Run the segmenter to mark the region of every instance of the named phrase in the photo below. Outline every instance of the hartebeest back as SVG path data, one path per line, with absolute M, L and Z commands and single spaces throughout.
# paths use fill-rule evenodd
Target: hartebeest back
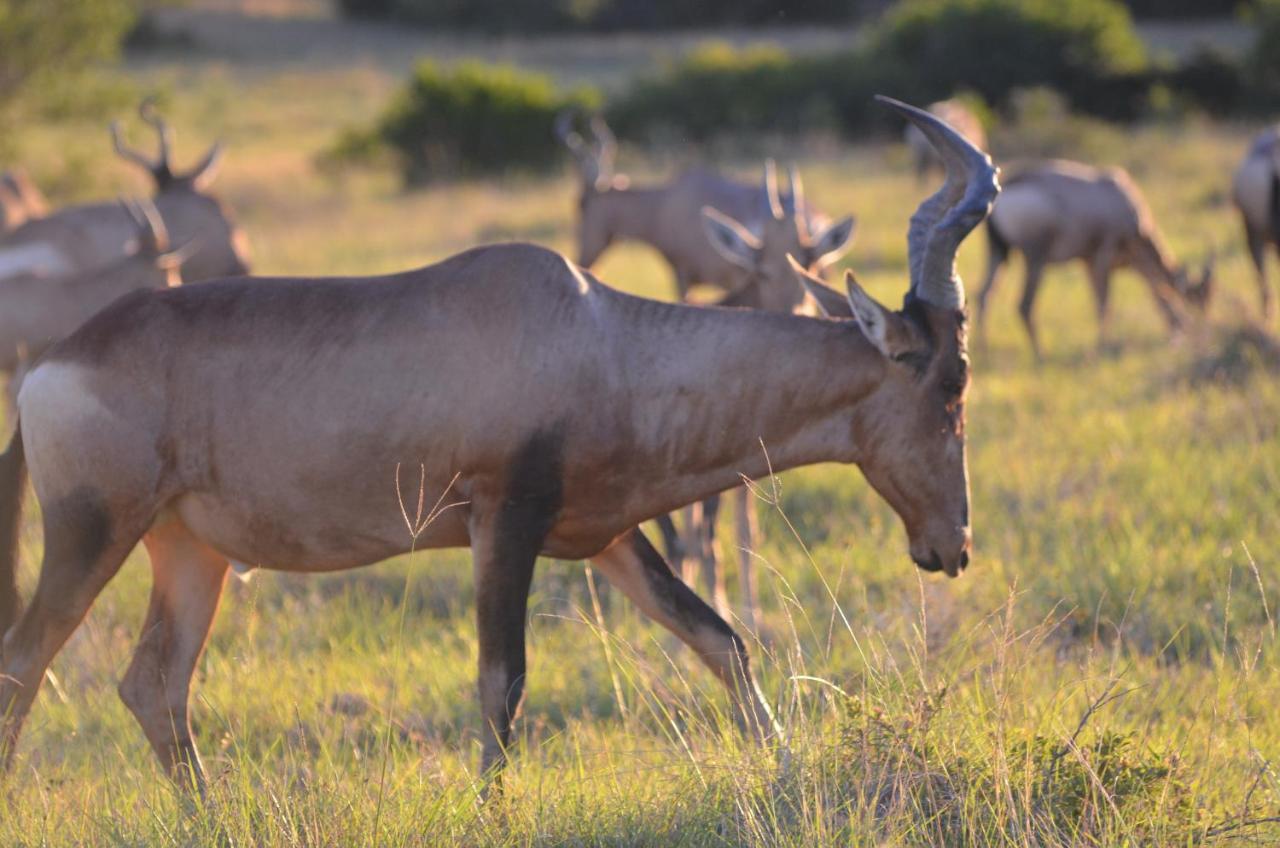
M 1027 269 L 1019 310 L 1036 357 L 1041 355 L 1033 313 L 1034 301 L 1046 266 L 1080 259 L 1085 264 L 1095 298 L 1099 327 L 1099 346 L 1106 340 L 1111 272 L 1120 267 L 1131 267 L 1144 277 L 1161 312 L 1171 329 L 1181 326 L 1183 303 L 1204 310 L 1212 292 L 1212 260 L 1207 262 L 1198 281 L 1192 282 L 1186 269 L 1174 262 L 1144 197 L 1130 176 L 1119 167 L 1103 170 L 1068 161 L 1048 161 L 1021 168 L 1008 179 L 987 223 L 990 249 L 987 274 L 977 299 L 978 341 L 985 339 L 986 306 L 1001 269 L 1014 249 L 1025 255 Z
M 556 132 L 577 163 L 580 181 L 578 209 L 578 264 L 589 269 L 614 242 L 633 241 L 651 246 L 661 254 L 673 270 L 678 297 L 684 300 L 693 284 L 704 284 L 733 292 L 742 282 L 742 272 L 715 250 L 703 235 L 702 208 L 710 206 L 757 232 L 770 215 L 764 187 L 741 184 L 706 170 L 687 170 L 665 186 L 633 187 L 627 178 L 614 174 L 615 139 L 603 120 L 597 116 L 589 122 L 589 141 L 572 128 L 573 114 L 565 113 L 556 121 Z M 822 228 L 826 219 L 802 206 L 798 209 L 809 227 Z M 784 194 L 780 201 L 790 210 L 797 208 L 794 199 Z
M 963 406 L 968 383 L 963 287 L 953 268 L 958 243 L 986 216 L 999 187 L 989 158 L 929 114 L 888 101 L 923 128 L 947 160 L 947 182 L 914 215 L 908 235 L 911 281 L 902 312 L 887 311 L 850 280 L 848 298 L 799 273 L 833 319 L 660 303 L 616 292 L 551 251 L 525 244 L 480 247 L 428 268 L 374 279 L 239 279 L 127 295 L 48 351 L 21 388 L 17 432 L 0 462 L 0 542 L 15 539 L 24 467 L 42 506 L 46 546 L 39 581 L 29 607 L 19 617 L 12 544 L 0 556 L 0 629 L 6 629 L 0 673 L 0 736 L 9 757 L 48 664 L 140 538 L 147 547 L 156 581 L 139 645 L 119 691 L 174 776 L 202 774 L 188 720 L 189 684 L 232 560 L 294 571 L 350 569 L 417 547 L 471 546 L 474 560 L 485 771 L 502 761 L 524 685 L 526 603 L 536 557 L 587 558 L 646 613 L 685 640 L 730 689 L 744 725 L 760 736 L 772 731 L 771 716 L 751 677 L 744 645 L 729 626 L 679 580 L 636 528 L 642 521 L 769 472 L 822 461 L 854 463 L 905 522 L 911 557 L 923 568 L 958 575 L 969 562 L 970 534 Z M 397 493 L 401 467 L 422 468 L 425 493 L 463 502 L 425 527 L 407 528 L 401 504 L 420 490 L 416 479 Z
M 1241 214 L 1250 256 L 1255 268 L 1259 297 L 1264 319 L 1269 321 L 1274 318 L 1276 310 L 1266 271 L 1266 252 L 1269 245 L 1280 253 L 1280 127 L 1271 127 L 1257 136 L 1234 176 L 1232 197 Z
M 126 146 L 117 123 L 110 127 L 116 151 L 124 158 L 144 168 L 153 179 L 156 191 L 153 200 L 175 245 L 190 246 L 183 274 L 188 281 L 240 275 L 248 271 L 248 247 L 243 232 L 235 225 L 224 203 L 208 192 L 221 160 L 221 146 L 216 143 L 190 171 L 175 171 L 171 163 L 172 131 L 156 112 L 150 101 L 144 101 L 139 110 L 142 119 L 152 127 L 159 138 L 159 152 L 154 160 Z M 123 256 L 135 230 L 134 221 L 116 202 L 69 206 L 39 220 L 32 220 L 0 239 L 0 277 L 22 273 L 38 273 L 49 276 L 73 273 L 104 265 Z

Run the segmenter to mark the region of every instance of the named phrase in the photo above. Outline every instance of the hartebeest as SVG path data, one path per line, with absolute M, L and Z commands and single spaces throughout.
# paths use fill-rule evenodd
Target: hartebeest
M 947 123 L 973 144 L 981 149 L 986 149 L 987 143 L 986 133 L 981 120 L 957 98 L 935 102 L 927 107 L 928 111 Z M 935 167 L 941 167 L 941 162 L 932 145 L 914 124 L 908 124 L 904 132 L 904 140 L 911 153 L 918 179 L 923 181 Z
M 126 201 L 123 206 L 135 221 L 136 230 L 127 255 L 102 267 L 54 278 L 31 275 L 0 278 L 0 371 L 13 377 L 24 363 L 35 360 L 54 342 L 68 335 L 99 310 L 117 298 L 134 290 L 160 288 L 177 285 L 182 255 L 170 252 L 167 234 L 158 213 L 150 203 Z
M 175 172 L 170 160 L 173 133 L 148 100 L 139 107 L 140 117 L 153 128 L 159 139 L 159 153 L 154 160 L 125 145 L 118 123 L 110 126 L 115 149 L 120 156 L 143 167 L 153 178 L 156 190 L 153 200 L 175 245 L 190 245 L 190 254 L 183 265 L 186 280 L 201 280 L 247 273 L 248 247 L 243 232 L 234 224 L 225 205 L 207 191 L 216 175 L 221 158 L 221 145 L 215 143 L 197 165 L 185 172 Z M 54 276 L 83 271 L 112 262 L 123 255 L 135 229 L 130 215 L 115 202 L 70 206 L 41 219 L 30 221 L 0 239 L 0 277 L 31 272 Z
M 598 115 L 589 122 L 590 141 L 572 128 L 573 113 L 565 112 L 556 120 L 556 132 L 577 163 L 580 181 L 578 212 L 578 264 L 589 269 L 610 245 L 623 241 L 637 241 L 655 248 L 673 269 L 677 294 L 683 301 L 694 284 L 710 285 L 725 291 L 735 291 L 743 280 L 740 270 L 721 256 L 704 237 L 700 211 L 707 205 L 741 222 L 756 232 L 769 215 L 764 187 L 737 183 L 705 169 L 688 170 L 665 185 L 635 188 L 626 177 L 613 173 L 616 140 L 605 122 Z M 826 221 L 803 207 L 799 210 L 811 227 L 822 227 Z M 781 200 L 789 209 L 795 207 L 794 199 L 786 195 Z
M 524 687 L 526 603 L 536 557 L 586 558 L 646 613 L 688 643 L 731 691 L 742 724 L 759 737 L 773 730 L 771 713 L 752 679 L 743 640 L 677 577 L 636 527 L 649 518 L 774 470 L 827 461 L 854 463 L 904 521 L 911 556 L 921 568 L 957 576 L 968 564 L 971 538 L 963 408 L 968 381 L 963 288 L 953 264 L 959 242 L 985 218 L 999 187 L 988 157 L 929 114 L 886 100 L 927 132 L 947 161 L 948 180 L 913 216 L 908 236 L 911 282 L 902 312 L 882 308 L 849 277 L 847 298 L 802 275 L 833 319 L 656 302 L 619 293 L 551 251 L 530 245 L 482 246 L 427 268 L 374 279 L 234 279 L 126 295 L 48 351 L 20 390 L 17 428 L 0 467 L 0 629 L 6 630 L 0 673 L 0 736 L 8 759 L 48 664 L 140 538 L 149 551 L 155 582 L 139 645 L 119 692 L 171 774 L 203 777 L 188 719 L 188 689 L 232 560 L 291 571 L 331 571 L 372 563 L 415 547 L 471 546 L 475 563 L 484 771 L 501 764 Z M 41 505 L 46 545 L 35 596 L 20 617 L 14 565 L 23 475 L 26 468 Z M 422 490 L 463 502 L 424 527 L 404 513 L 421 487 L 400 493 L 398 467 L 422 468 Z
M 25 171 L 17 169 L 0 171 L 0 236 L 14 229 L 27 221 L 42 217 L 48 213 L 48 205 L 43 195 Z
M 1011 251 L 1020 251 L 1026 259 L 1026 274 L 1019 310 L 1037 360 L 1041 355 L 1033 314 L 1034 301 L 1046 266 L 1078 259 L 1085 264 L 1094 294 L 1099 328 L 1099 347 L 1106 343 L 1111 273 L 1119 267 L 1130 266 L 1145 278 L 1161 313 L 1172 330 L 1182 326 L 1182 302 L 1204 310 L 1212 291 L 1212 260 L 1207 261 L 1199 280 L 1193 283 L 1186 269 L 1174 262 L 1144 197 L 1130 176 L 1120 168 L 1099 169 L 1068 161 L 1048 161 L 1025 167 L 1004 181 L 1004 189 L 987 222 L 990 252 L 986 277 L 976 300 L 979 344 L 985 340 L 986 304 Z
M 766 168 L 764 182 L 768 213 L 758 237 L 740 222 L 713 207 L 704 207 L 701 214 L 708 239 L 725 260 L 742 269 L 743 276 L 736 289 L 716 302 L 720 306 L 761 309 L 786 313 L 800 307 L 805 291 L 796 284 L 792 261 L 808 273 L 818 275 L 848 249 L 856 221 L 849 215 L 812 235 L 804 218 L 795 213 L 795 208 L 804 208 L 804 191 L 798 168 L 790 169 L 790 207 L 784 205 L 774 168 Z M 706 586 L 718 611 L 724 613 L 728 608 L 724 577 L 716 550 L 715 527 L 720 504 L 719 494 L 686 511 L 684 545 L 675 546 L 670 523 L 661 523 L 668 552 L 681 549 L 696 557 Z M 760 602 L 753 558 L 756 535 L 755 501 L 743 487 L 736 490 L 736 524 L 744 623 L 754 633 L 759 618 Z M 691 568 L 686 568 L 685 581 L 693 584 Z
M 1273 320 L 1276 310 L 1266 272 L 1266 252 L 1269 244 L 1280 254 L 1280 127 L 1272 127 L 1257 136 L 1234 176 L 1233 185 L 1233 199 L 1241 214 L 1250 256 L 1255 267 L 1261 306 L 1265 320 Z

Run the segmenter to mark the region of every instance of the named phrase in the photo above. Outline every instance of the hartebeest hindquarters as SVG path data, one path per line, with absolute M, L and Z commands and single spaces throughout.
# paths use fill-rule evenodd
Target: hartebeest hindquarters
M 967 370 L 963 288 L 953 266 L 957 246 L 987 213 L 999 187 L 989 158 L 929 114 L 887 101 L 925 131 L 947 160 L 947 182 L 914 214 L 908 236 L 911 284 L 901 313 L 883 309 L 851 282 L 848 300 L 804 276 L 835 320 L 656 302 L 614 291 L 551 251 L 528 245 L 483 246 L 424 269 L 373 279 L 239 279 L 126 295 L 48 351 L 21 388 L 17 431 L 0 464 L 0 543 L 14 539 L 25 467 L 43 509 L 45 555 L 31 605 L 18 617 L 13 545 L 0 546 L 0 628 L 6 630 L 0 674 L 0 736 L 8 759 L 48 664 L 140 538 L 148 548 L 155 579 L 138 649 L 119 690 L 170 773 L 203 776 L 188 720 L 188 687 L 218 603 L 230 559 L 292 571 L 336 570 L 372 563 L 411 548 L 470 546 L 474 559 L 485 771 L 502 762 L 524 686 L 526 603 L 536 557 L 587 558 L 646 613 L 685 640 L 730 690 L 743 725 L 761 737 L 772 729 L 770 712 L 753 682 L 742 639 L 679 579 L 636 528 L 645 520 L 768 472 L 762 440 L 775 471 L 823 461 L 854 462 L 905 522 L 911 556 L 923 568 L 957 575 L 969 563 L 970 535 L 963 417 Z M 463 501 L 412 539 L 403 519 L 396 468 L 423 466 L 425 491 Z
M 1269 244 L 1280 253 L 1280 127 L 1272 127 L 1257 136 L 1234 176 L 1232 198 L 1241 214 L 1250 256 L 1255 268 L 1259 297 L 1264 319 L 1273 320 L 1276 310 L 1266 271 L 1266 252 Z
M 990 252 L 986 278 L 976 300 L 979 344 L 985 340 L 987 301 L 998 280 L 1000 270 L 1014 249 L 1024 254 L 1026 273 L 1019 311 L 1037 360 L 1042 356 L 1032 309 L 1045 267 L 1080 259 L 1086 267 L 1095 299 L 1099 327 L 1098 346 L 1106 344 L 1111 272 L 1120 267 L 1131 267 L 1143 276 L 1161 313 L 1172 331 L 1182 325 L 1182 304 L 1205 310 L 1212 292 L 1212 259 L 1207 261 L 1198 281 L 1192 282 L 1186 268 L 1174 262 L 1143 195 L 1128 174 L 1119 168 L 1102 170 L 1069 161 L 1048 161 L 1025 167 L 1004 182 L 1004 189 L 987 222 Z
M 221 161 L 221 146 L 215 143 L 197 165 L 186 171 L 176 171 L 171 164 L 172 132 L 147 100 L 138 109 L 143 120 L 154 129 L 159 140 L 157 156 L 153 159 L 125 145 L 119 126 L 113 123 L 110 129 L 117 154 L 145 169 L 155 183 L 154 202 L 174 243 L 190 253 L 184 264 L 184 276 L 189 282 L 243 274 L 248 271 L 248 244 L 243 232 L 237 227 L 225 205 L 208 191 Z M 0 239 L 0 277 L 32 272 L 55 276 L 91 269 L 121 259 L 134 232 L 134 221 L 117 203 L 94 203 L 64 208 L 46 217 L 30 221 Z

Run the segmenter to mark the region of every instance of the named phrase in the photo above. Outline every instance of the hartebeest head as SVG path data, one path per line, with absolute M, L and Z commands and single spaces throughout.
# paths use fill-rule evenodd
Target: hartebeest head
M 962 239 L 986 217 L 999 190 L 998 174 L 989 157 L 944 122 L 926 112 L 887 98 L 878 98 L 917 126 L 938 152 L 947 171 L 943 188 L 921 204 L 912 218 L 908 234 L 910 285 L 901 310 L 893 311 L 881 305 L 860 286 L 851 271 L 846 274 L 847 297 L 827 287 L 795 263 L 794 271 L 827 316 L 854 318 L 868 340 L 882 356 L 884 376 L 865 403 L 872 413 L 860 418 L 853 438 L 860 450 L 859 465 L 867 479 L 901 517 L 908 533 L 911 557 L 922 569 L 956 575 L 968 565 L 971 540 L 965 437 L 965 400 L 969 379 L 964 288 L 955 266 L 955 255 Z
M 152 176 L 156 189 L 155 201 L 171 232 L 193 235 L 192 254 L 188 262 L 187 271 L 192 280 L 248 273 L 248 246 L 242 232 L 235 224 L 223 203 L 207 191 L 218 174 L 222 158 L 222 144 L 216 141 L 195 166 L 185 171 L 176 171 L 171 162 L 173 131 L 156 111 L 153 101 L 149 97 L 139 105 L 139 117 L 155 130 L 158 140 L 158 153 L 153 159 L 125 144 L 119 121 L 110 125 L 114 148 L 121 157 L 141 167 Z
M 804 216 L 795 210 L 805 208 L 803 187 L 798 169 L 793 166 L 789 171 L 790 189 L 789 202 L 785 206 L 779 189 L 774 161 L 770 160 L 765 165 L 762 195 L 767 214 L 763 216 L 762 232 L 757 236 L 745 225 L 719 210 L 709 206 L 702 207 L 702 218 L 707 237 L 720 255 L 746 272 L 746 281 L 739 291 L 748 290 L 755 292 L 758 300 L 750 305 L 777 311 L 789 310 L 796 305 L 796 289 L 788 260 L 791 256 L 807 271 L 818 274 L 847 251 L 857 221 L 850 215 L 827 225 L 815 235 L 811 235 Z
M 611 186 L 614 178 L 614 164 L 617 146 L 615 137 L 605 121 L 600 115 L 594 115 L 588 122 L 590 138 L 586 138 L 574 128 L 575 113 L 571 110 L 566 110 L 557 116 L 554 127 L 557 136 L 573 156 L 579 172 L 583 197 L 594 191 L 604 190 Z

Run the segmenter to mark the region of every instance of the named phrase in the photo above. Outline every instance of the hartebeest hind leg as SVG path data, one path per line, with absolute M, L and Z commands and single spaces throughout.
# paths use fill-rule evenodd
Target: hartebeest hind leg
M 1257 231 L 1248 225 L 1246 220 L 1245 231 L 1249 254 L 1255 270 L 1260 302 L 1264 319 L 1270 320 L 1274 307 L 1266 267 L 1266 254 L 1268 239 L 1265 233 Z M 1280 256 L 1280 242 L 1276 242 L 1277 255 Z
M 734 701 L 736 717 L 743 729 L 758 740 L 776 731 L 773 717 L 751 675 L 748 656 L 744 643 L 723 618 L 681 581 L 639 530 L 635 529 L 616 540 L 610 547 L 591 559 L 591 563 L 636 604 L 645 615 L 662 625 L 691 647 L 728 689 Z
M 1023 290 L 1019 305 L 1019 312 L 1031 345 L 1037 363 L 1042 362 L 1042 355 L 1034 318 L 1034 301 L 1041 283 L 1046 265 L 1046 261 L 1041 257 L 1031 254 L 1026 254 L 1026 273 Z
M 79 488 L 46 504 L 43 516 L 45 551 L 36 591 L 30 605 L 4 639 L 0 677 L 0 760 L 7 767 L 12 757 L 19 733 L 51 661 L 85 616 L 102 589 L 116 573 L 146 526 L 114 512 L 95 489 Z
M 221 596 L 229 564 L 226 558 L 194 537 L 178 519 L 170 519 L 153 527 L 144 538 L 153 571 L 153 587 L 147 615 L 133 659 L 118 689 L 121 698 L 138 721 L 161 762 L 173 779 L 202 787 L 204 780 L 203 769 L 191 733 L 188 711 L 190 681 L 204 647 Z
M 1105 349 L 1109 336 L 1109 301 L 1113 253 L 1108 250 L 1099 250 L 1086 264 L 1095 303 L 1098 330 L 1097 339 L 1097 348 L 1100 352 Z

